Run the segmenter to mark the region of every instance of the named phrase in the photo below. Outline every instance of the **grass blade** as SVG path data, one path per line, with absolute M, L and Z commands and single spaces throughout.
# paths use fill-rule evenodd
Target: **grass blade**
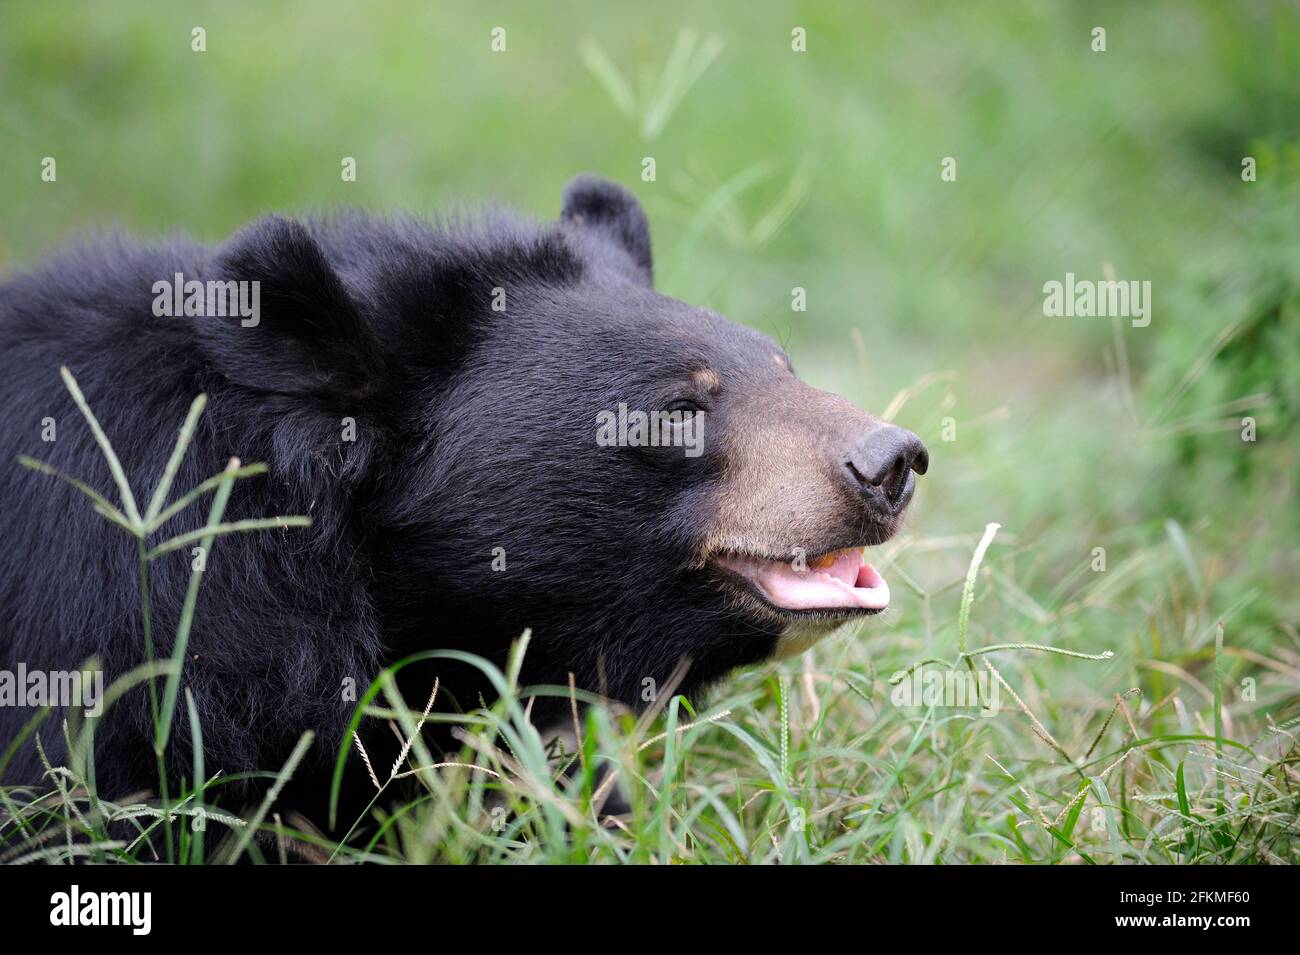
M 205 480 L 161 511 L 155 518 L 148 529 L 152 532 L 163 526 L 169 520 L 200 497 L 216 489 L 228 475 L 224 472 Z M 238 479 L 266 473 L 268 469 L 264 463 L 254 463 L 242 466 L 231 473 L 232 478 Z
M 636 102 L 634 94 L 629 84 L 598 42 L 592 37 L 584 37 L 579 43 L 580 58 L 588 70 L 601 86 L 620 113 L 628 118 L 632 118 L 636 110 Z
M 161 479 L 153 495 L 144 519 L 146 524 L 152 526 L 163 506 L 180 464 L 193 436 L 194 431 L 207 400 L 205 394 L 199 394 L 192 403 L 186 418 L 181 428 L 170 458 L 167 462 Z
M 196 568 L 192 571 L 187 590 L 173 647 L 171 659 L 175 669 L 169 676 L 165 687 L 162 711 L 156 728 L 155 751 L 161 756 L 168 742 L 180 681 L 200 583 L 204 570 Z M 225 478 L 218 488 L 210 509 L 207 530 L 213 529 L 213 525 L 218 525 L 229 498 L 234 480 L 231 473 L 239 467 L 239 460 L 233 457 L 227 466 Z M 200 536 L 200 546 L 204 552 L 204 569 L 210 556 L 214 535 Z
M 983 535 L 974 552 L 967 574 L 963 590 L 958 623 L 958 649 L 961 654 L 966 654 L 967 633 L 977 573 L 988 548 L 1001 525 L 997 523 L 989 523 L 986 527 Z
M 1222 678 L 1224 634 L 1224 623 L 1220 620 L 1217 625 L 1215 639 L 1213 694 L 1213 705 L 1214 709 L 1213 720 L 1215 740 L 1215 761 L 1216 792 L 1218 804 L 1217 813 L 1222 815 L 1226 809 L 1225 782 L 1223 772 L 1223 711 Z
M 198 824 L 192 826 L 193 834 L 189 863 L 203 864 L 205 819 L 203 805 L 205 772 L 202 733 L 195 701 L 191 689 L 187 687 L 185 693 L 192 742 L 194 793 L 193 800 Z
M 210 541 L 212 537 L 242 532 L 270 529 L 283 529 L 291 527 L 310 527 L 312 518 L 305 516 L 285 516 L 283 517 L 248 519 L 227 523 L 211 523 L 200 529 L 179 535 L 166 541 L 149 551 L 145 558 L 151 561 L 164 554 L 183 548 L 187 545 L 196 542 Z M 226 479 L 233 483 L 234 473 L 229 473 Z M 200 543 L 206 550 L 208 544 Z M 226 491 L 227 498 L 230 491 Z
M 46 463 L 20 454 L 17 459 L 20 464 L 33 470 L 56 478 L 68 484 L 87 496 L 91 500 L 95 511 L 126 530 L 134 536 L 141 537 L 141 531 L 132 525 L 126 516 L 98 492 L 83 482 L 66 474 Z
M 227 865 L 234 864 L 242 855 L 255 835 L 284 786 L 297 768 L 312 742 L 314 735 L 309 729 L 303 733 L 269 789 L 257 811 L 242 830 L 232 852 L 225 860 Z
M 139 529 L 142 524 L 140 514 L 124 470 L 99 422 L 91 410 L 75 379 L 67 367 L 63 366 L 59 369 L 64 383 L 89 426 L 104 456 L 121 495 L 123 510 L 130 523 Z

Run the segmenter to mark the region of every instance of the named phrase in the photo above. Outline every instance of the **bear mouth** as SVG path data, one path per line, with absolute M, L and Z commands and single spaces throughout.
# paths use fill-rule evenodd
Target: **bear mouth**
M 890 596 L 889 587 L 878 571 L 866 560 L 864 547 L 856 546 L 831 551 L 801 560 L 796 558 L 776 559 L 740 553 L 723 553 L 716 556 L 715 561 L 732 583 L 738 583 L 769 608 L 785 616 L 828 618 L 842 618 L 879 613 L 888 607 Z

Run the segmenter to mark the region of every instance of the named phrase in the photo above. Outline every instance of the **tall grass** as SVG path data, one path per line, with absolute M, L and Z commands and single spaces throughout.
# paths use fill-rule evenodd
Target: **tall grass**
M 204 10 L 209 33 L 234 39 L 199 57 L 187 45 L 193 10 L 123 9 L 90 19 L 82 5 L 55 1 L 12 11 L 0 38 L 0 125 L 14 143 L 12 175 L 0 177 L 0 263 L 31 263 L 70 232 L 116 218 L 147 234 L 181 225 L 214 239 L 264 211 L 352 205 L 425 210 L 462 196 L 495 197 L 552 217 L 563 181 L 589 168 L 634 187 L 654 224 L 659 289 L 765 330 L 787 345 L 804 377 L 918 431 L 934 454 L 907 533 L 887 546 L 881 568 L 901 586 L 890 614 L 823 642 L 801 660 L 739 674 L 702 714 L 671 703 L 643 720 L 594 705 L 581 719 L 577 752 L 549 753 L 525 724 L 528 692 L 508 684 L 496 705 L 454 719 L 462 751 L 436 758 L 415 738 L 402 773 L 424 793 L 394 807 L 391 785 L 341 847 L 271 806 L 257 824 L 281 851 L 345 861 L 817 861 L 1296 862 L 1296 746 L 1300 680 L 1295 422 L 1300 404 L 1300 231 L 1293 216 L 1300 174 L 1295 128 L 1300 30 L 1289 6 L 1242 11 L 1210 1 L 1101 4 L 1112 49 L 1091 53 L 1087 24 L 1070 4 L 868 5 L 863 15 L 759 3 L 586 5 L 582 30 L 541 7 L 509 11 L 510 52 L 487 51 L 488 22 L 472 7 L 420 11 L 386 0 L 367 5 L 363 30 L 349 11 L 291 3 L 258 11 Z M 0 790 L 5 858 L 152 858 L 162 802 L 109 806 L 95 799 L 93 747 L 67 767 L 52 767 L 48 792 Z M 1146 330 L 1040 320 L 1040 286 L 1065 271 L 1154 280 L 1157 316 Z M 919 665 L 992 678 L 1009 705 L 999 712 L 892 705 L 890 677 Z M 162 728 L 173 661 L 159 660 L 119 679 L 108 695 L 155 693 Z M 421 718 L 377 682 L 356 720 L 392 720 L 407 741 Z M 207 813 L 212 767 L 199 763 L 170 813 Z M 107 815 L 139 820 L 143 837 L 112 848 L 97 835 Z M 213 842 L 186 828 L 176 840 L 181 859 L 211 859 Z M 345 186 L 321 147 L 361 158 L 363 175 Z M 0 741 L 0 771 L 43 727 L 41 714 L 15 741 Z M 58 153 L 59 183 L 35 183 L 31 157 Z M 340 48 L 367 69 L 320 70 L 322 52 Z M 632 816 L 607 821 L 608 784 L 625 792 Z M 134 534 L 125 499 L 99 512 Z M 1258 417 L 1259 443 L 1235 440 L 1243 415 Z M 367 776 L 360 754 L 340 756 L 337 773 Z M 940 182 L 938 160 L 958 158 L 959 180 Z M 806 54 L 789 48 L 794 19 L 809 35 Z M 1258 182 L 1240 179 L 1244 155 L 1259 159 Z M 791 312 L 791 287 L 807 289 L 808 311 Z M 658 159 L 658 181 L 639 179 L 646 153 Z M 1110 566 L 1094 572 L 1087 556 L 1104 544 Z M 972 561 L 990 520 L 1003 526 Z M 260 859 L 266 840 L 252 838 L 242 851 Z M 520 164 L 520 142 L 546 142 Z M 229 817 L 217 842 L 233 849 Z
M 70 817 L 64 820 L 68 847 L 73 849 L 71 820 L 78 822 L 79 835 L 102 848 L 97 856 L 110 849 L 129 856 L 132 845 L 124 847 L 106 838 L 108 823 L 153 816 L 156 821 L 141 829 L 137 841 L 155 851 L 149 834 L 160 827 L 167 861 L 178 861 L 174 818 L 195 814 L 203 821 L 202 793 L 210 781 L 202 778 L 201 736 L 192 699 L 187 700 L 195 747 L 194 791 L 176 800 L 171 799 L 165 755 L 173 726 L 188 643 L 202 577 L 218 536 L 269 529 L 310 526 L 310 518 L 299 516 L 248 519 L 223 524 L 222 518 L 236 480 L 266 472 L 265 464 L 244 466 L 233 457 L 223 472 L 203 482 L 169 504 L 167 499 L 207 400 L 203 394 L 194 399 L 147 508 L 142 512 L 118 457 L 71 372 L 64 366 L 59 374 L 101 450 L 119 493 L 120 508 L 82 481 L 40 461 L 20 455 L 19 464 L 65 482 L 87 497 L 96 513 L 136 539 L 144 663 L 114 683 L 105 697 L 114 701 L 138 681 L 147 685 L 154 735 L 153 750 L 158 772 L 157 804 L 112 808 L 97 798 L 93 775 L 95 726 L 103 715 L 80 718 L 80 733 L 67 739 L 70 766 L 45 766 Z M 166 661 L 155 660 L 150 593 L 150 566 L 157 558 L 190 545 L 197 548 L 170 655 Z M 209 493 L 213 495 L 204 527 L 153 542 L 167 523 Z M 92 812 L 83 813 L 73 791 L 84 792 Z M 21 814 L 9 804 L 10 817 L 5 823 L 16 825 Z M 34 832 L 14 853 L 37 841 Z M 51 859 L 49 852 L 38 851 L 33 858 Z M 165 678 L 160 699 L 156 679 Z M 12 754 L 0 766 L 0 781 Z M 77 854 L 84 854 L 85 846 L 74 846 Z M 40 733 L 32 726 L 37 746 Z M 195 840 L 200 859 L 202 843 Z
M 374 680 L 359 703 L 347 738 L 338 741 L 334 794 L 347 773 L 368 775 L 376 797 L 336 843 L 276 800 L 312 742 L 306 732 L 246 818 L 221 809 L 205 763 L 197 710 L 186 691 L 194 762 L 191 783 L 179 796 L 170 795 L 163 763 L 181 683 L 183 652 L 156 661 L 146 640 L 142 665 L 110 686 L 104 705 L 117 705 L 124 694 L 149 692 L 160 781 L 158 794 L 122 805 L 99 798 L 94 783 L 94 719 L 67 719 L 69 765 L 46 765 L 49 791 L 0 787 L 0 862 L 120 861 L 268 861 L 298 858 L 327 863 L 826 862 L 1223 863 L 1297 861 L 1297 717 L 1280 724 L 1228 703 L 1229 650 L 1223 619 L 1206 623 L 1215 631 L 1205 709 L 1193 711 L 1176 691 L 1152 699 L 1138 686 L 1106 701 L 1088 692 L 1078 669 L 1116 656 L 1020 640 L 969 648 L 971 630 L 1028 599 L 1012 575 L 1016 552 L 990 555 L 998 525 L 990 524 L 978 539 L 897 538 L 883 556 L 897 570 L 910 552 L 974 546 L 966 572 L 924 599 L 950 608 L 957 657 L 904 662 L 917 644 L 833 637 L 797 664 L 751 670 L 701 714 L 676 696 L 637 716 L 570 687 L 521 687 L 518 678 L 529 634 L 515 645 L 505 671 L 465 653 L 432 650 L 399 662 Z M 118 481 L 121 508 L 71 476 L 26 458 L 23 464 L 79 487 L 99 514 L 140 540 L 142 602 L 148 600 L 148 565 L 158 556 L 195 541 L 208 552 L 221 534 L 305 524 L 303 517 L 221 523 L 233 481 L 262 470 L 236 462 L 165 508 L 165 497 L 203 407 L 202 397 L 191 407 L 157 494 L 141 514 L 110 445 L 67 370 L 63 376 Z M 395 673 L 415 661 L 442 659 L 472 663 L 490 679 L 497 700 L 466 714 L 433 713 L 436 684 L 423 711 L 414 712 L 396 690 Z M 886 688 L 919 666 L 973 669 L 977 656 L 1014 703 L 989 718 L 987 698 L 965 707 L 939 703 L 894 705 Z M 575 728 L 567 743 L 542 738 L 528 716 L 539 695 L 569 699 Z M 378 772 L 354 730 L 374 720 L 388 721 L 404 741 L 395 764 Z M 214 495 L 202 530 L 148 544 L 167 519 L 210 491 Z M 461 751 L 435 758 L 421 736 L 428 722 L 451 723 Z M 1204 586 L 1186 561 L 1190 546 L 1171 535 L 1164 556 L 1154 549 L 1142 558 L 1152 566 L 1179 567 Z M 1107 583 L 1097 579 L 1064 596 L 1060 613 L 1069 614 Z M 177 638 L 180 647 L 191 623 L 201 571 L 193 573 Z M 1159 670 L 1193 688 L 1201 685 L 1180 661 Z M 1163 659 L 1179 661 L 1200 651 L 1163 642 Z M 632 811 L 613 815 L 604 809 L 614 786 Z M 1266 664 L 1292 675 L 1295 661 L 1282 654 Z M 109 838 L 113 823 L 133 826 L 131 839 Z M 1020 650 L 1038 651 L 1049 664 L 1026 662 Z M 40 732 L 14 744 L 40 746 Z M 949 630 L 940 619 L 929 640 Z

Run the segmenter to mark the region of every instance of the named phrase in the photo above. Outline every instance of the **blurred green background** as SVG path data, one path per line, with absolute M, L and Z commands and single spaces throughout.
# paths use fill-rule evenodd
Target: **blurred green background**
M 0 270 L 21 269 L 85 229 L 117 224 L 147 236 L 179 230 L 216 242 L 257 214 L 346 206 L 431 213 L 492 199 L 552 219 L 564 184 L 577 171 L 596 171 L 632 187 L 644 203 L 654 230 L 660 290 L 767 331 L 786 344 L 803 377 L 920 432 L 934 459 L 894 562 L 919 591 L 951 597 L 986 521 L 1004 525 L 989 563 L 1003 615 L 986 614 L 990 635 L 1119 652 L 1116 662 L 1088 669 L 1071 688 L 1103 695 L 1139 682 L 1138 661 L 1154 657 L 1202 667 L 1214 619 L 1227 615 L 1230 644 L 1269 655 L 1270 713 L 1294 714 L 1297 665 L 1297 413 L 1300 409 L 1300 237 L 1296 201 L 1300 169 L 1300 27 L 1293 3 L 535 3 L 8 3 L 0 15 Z M 1102 318 L 1044 318 L 1043 283 L 1066 276 L 1101 280 L 1105 271 L 1154 286 L 1149 328 Z M 916 601 L 903 599 L 886 624 L 907 647 L 951 643 L 952 613 L 920 625 Z M 44 156 L 57 158 L 57 183 L 40 180 Z M 357 182 L 343 182 L 339 162 L 356 157 Z M 957 159 L 957 181 L 940 180 L 943 157 Z M 206 29 L 206 53 L 191 51 L 192 28 Z M 1242 441 L 1242 417 L 1257 420 L 1257 441 Z M 1094 547 L 1107 549 L 1105 574 L 1091 569 Z M 793 28 L 806 29 L 806 53 L 791 50 Z M 792 288 L 806 289 L 807 311 L 791 309 Z M 1257 181 L 1242 181 L 1242 159 L 1256 159 Z M 1093 27 L 1106 28 L 1106 52 L 1093 51 Z M 505 51 L 492 51 L 492 28 L 505 28 Z M 656 181 L 641 180 L 644 157 L 654 157 Z

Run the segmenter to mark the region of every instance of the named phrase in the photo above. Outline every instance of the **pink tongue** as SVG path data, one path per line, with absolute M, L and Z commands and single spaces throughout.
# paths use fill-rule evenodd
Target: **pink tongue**
M 855 548 L 839 552 L 830 566 L 818 569 L 812 567 L 800 572 L 787 562 L 766 561 L 751 567 L 751 577 L 777 606 L 794 610 L 840 608 L 884 609 L 889 603 L 889 587 L 871 564 L 864 562 L 861 550 Z

